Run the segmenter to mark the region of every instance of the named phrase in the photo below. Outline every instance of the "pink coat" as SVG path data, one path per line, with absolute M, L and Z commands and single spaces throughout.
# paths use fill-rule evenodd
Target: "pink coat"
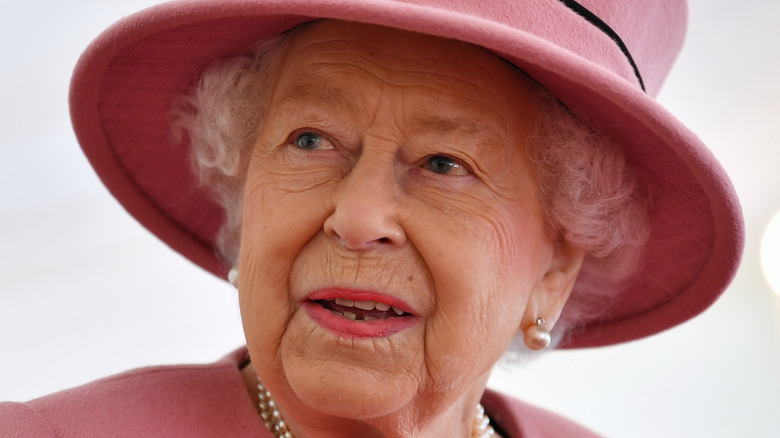
M 24 403 L 8 402 L 0 404 L 0 438 L 60 438 L 189 437 L 273 438 L 261 421 L 247 392 L 238 365 L 246 356 L 246 349 L 239 349 L 214 364 L 149 367 L 130 371 Z M 562 417 L 492 391 L 486 391 L 482 402 L 494 425 L 498 425 L 507 438 L 539 438 L 544 437 L 593 438 L 597 435 Z

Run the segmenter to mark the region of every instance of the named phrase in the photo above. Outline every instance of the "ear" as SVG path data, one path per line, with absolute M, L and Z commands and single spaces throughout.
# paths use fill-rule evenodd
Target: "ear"
M 555 242 L 548 270 L 544 273 L 534 289 L 527 305 L 520 329 L 524 331 L 529 327 L 536 324 L 537 318 L 544 318 L 546 329 L 551 330 L 557 321 L 570 295 L 587 252 L 584 248 L 572 245 L 566 242 Z

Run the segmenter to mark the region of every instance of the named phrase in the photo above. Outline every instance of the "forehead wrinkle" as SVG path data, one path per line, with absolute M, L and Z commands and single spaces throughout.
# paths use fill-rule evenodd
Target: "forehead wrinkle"
M 428 88 L 434 90 L 434 94 L 441 94 L 444 90 L 455 96 L 466 96 L 474 92 L 475 86 L 473 81 L 474 73 L 467 66 L 477 69 L 480 77 L 491 78 L 492 83 L 500 81 L 496 74 L 496 69 L 487 67 L 478 62 L 461 59 L 454 63 L 451 58 L 420 54 L 413 59 L 398 55 L 396 51 L 379 46 L 366 46 L 365 42 L 345 39 L 310 42 L 294 51 L 296 58 L 304 61 L 310 74 L 316 79 L 328 74 L 334 74 L 337 80 L 345 80 L 348 86 L 353 85 L 349 78 L 355 77 L 368 79 L 387 86 Z M 480 96 L 489 91 L 498 101 L 504 96 L 491 90 L 486 90 L 480 87 L 478 91 Z

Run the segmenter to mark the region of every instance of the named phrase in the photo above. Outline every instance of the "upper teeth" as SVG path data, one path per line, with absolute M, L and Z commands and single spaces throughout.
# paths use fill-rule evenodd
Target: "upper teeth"
M 401 309 L 395 306 L 391 306 L 385 303 L 373 301 L 355 301 L 343 298 L 336 298 L 335 301 L 336 304 L 347 307 L 354 307 L 363 310 L 371 310 L 376 309 L 380 311 L 387 311 L 392 307 L 393 311 L 398 315 L 403 315 L 401 314 L 406 313 Z

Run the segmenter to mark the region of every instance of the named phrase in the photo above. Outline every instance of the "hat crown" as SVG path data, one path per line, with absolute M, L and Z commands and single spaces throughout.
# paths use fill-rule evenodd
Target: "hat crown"
M 652 96 L 656 96 L 682 46 L 687 26 L 688 9 L 686 0 L 574 0 L 484 0 L 477 2 L 457 0 L 394 0 L 403 3 L 408 3 L 480 18 L 534 34 L 614 72 L 640 87 L 639 75 L 647 93 Z M 582 10 L 593 15 L 597 24 L 582 15 Z M 543 16 L 527 13 L 532 10 L 547 12 Z
M 656 96 L 682 48 L 687 28 L 688 10 L 686 0 L 582 0 L 578 2 L 595 14 L 619 35 L 633 58 L 644 81 L 646 91 L 652 96 Z

